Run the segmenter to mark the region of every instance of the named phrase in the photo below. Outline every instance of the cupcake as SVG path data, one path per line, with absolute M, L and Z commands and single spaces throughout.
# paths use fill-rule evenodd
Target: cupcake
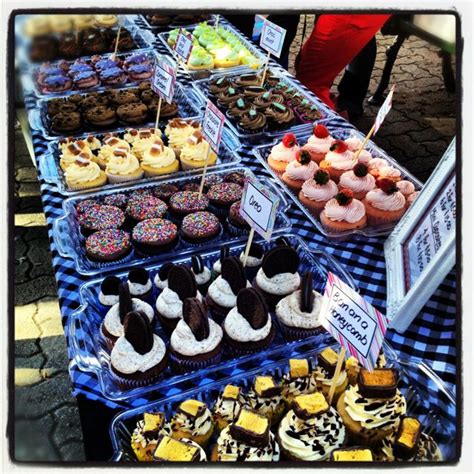
M 276 173 L 279 175 L 283 175 L 288 164 L 296 159 L 299 149 L 295 135 L 290 132 L 283 137 L 282 142 L 272 147 L 270 154 L 267 159 L 269 167 Z
M 387 160 L 386 160 L 382 158 L 372 158 L 367 164 L 369 171 L 375 178 L 379 178 L 379 171 L 380 169 L 385 167 L 385 168 L 390 166 Z
M 76 159 L 80 157 L 87 160 L 94 161 L 94 156 L 91 150 L 87 144 L 81 140 L 77 140 L 79 141 L 69 143 L 69 144 L 62 148 L 62 152 L 60 156 L 60 166 L 63 171 L 66 171 L 69 165 L 70 165 L 76 161 Z
M 196 130 L 188 137 L 180 152 L 180 162 L 183 170 L 193 170 L 198 168 L 202 168 L 207 165 L 211 166 L 215 164 L 217 160 L 217 156 L 210 147 L 209 143 L 203 139 L 201 131 Z
M 155 304 L 158 318 L 163 328 L 171 333 L 175 328 L 179 321 L 183 316 L 183 302 L 188 298 L 197 298 L 202 301 L 201 295 L 198 291 L 196 281 L 194 275 L 190 269 L 184 265 L 174 265 L 169 269 L 168 276 L 168 286 L 164 287 L 157 299 Z
M 83 235 L 87 236 L 94 232 L 109 229 L 118 229 L 122 227 L 125 221 L 125 217 L 122 210 L 115 206 L 102 205 L 90 209 L 77 216 L 77 220 Z
M 105 185 L 107 182 L 107 177 L 97 164 L 87 159 L 78 156 L 75 161 L 68 166 L 64 174 L 67 186 L 70 190 L 77 191 L 99 187 Z
M 248 234 L 250 226 L 246 220 L 241 216 L 240 212 L 240 208 L 241 200 L 236 201 L 230 206 L 226 222 L 229 232 L 234 236 L 240 236 Z
M 360 364 L 356 358 L 351 356 L 345 361 L 345 367 L 348 378 L 348 383 L 351 385 L 356 385 L 357 383 L 359 373 L 361 368 Z M 383 351 L 381 351 L 377 359 L 376 363 L 375 368 L 385 368 L 386 364 L 386 360 Z
M 222 261 L 223 263 L 224 259 L 230 256 L 230 252 L 229 247 L 228 245 L 222 245 L 220 248 L 220 252 L 219 259 L 214 262 L 212 268 L 212 278 L 213 280 L 217 278 L 221 273 Z
M 167 365 L 167 353 L 165 344 L 159 336 L 153 333 L 151 324 L 147 316 L 141 311 L 132 311 L 127 314 L 124 320 L 124 334 L 118 338 L 112 350 L 110 358 L 110 367 L 112 378 L 121 388 L 126 389 L 149 385 L 156 380 Z
M 124 149 L 130 152 L 130 145 L 126 141 L 114 136 L 108 136 L 103 140 L 103 144 L 99 150 L 96 159 L 97 162 L 102 169 L 106 168 L 107 163 L 112 156 L 114 156 L 114 152 L 116 148 Z
M 156 448 L 153 455 L 153 461 L 164 462 L 166 463 L 171 462 L 177 462 L 181 463 L 186 462 L 207 462 L 207 457 L 205 452 L 199 444 L 187 438 L 182 438 L 179 440 L 173 438 L 167 435 L 161 435 L 157 441 Z
M 192 213 L 185 216 L 182 221 L 180 231 L 182 238 L 188 242 L 194 244 L 199 244 L 210 241 L 220 235 L 222 227 L 219 220 L 213 213 L 205 211 L 197 211 L 199 212 Z
M 395 182 L 401 181 L 401 171 L 398 169 L 390 165 L 386 165 L 388 166 L 381 166 L 378 170 L 378 174 L 377 178 L 382 179 L 389 179 Z
M 410 207 L 418 196 L 420 192 L 418 191 L 416 191 L 410 194 L 410 195 L 406 197 L 406 208 Z
M 320 318 L 322 296 L 313 289 L 313 275 L 309 272 L 303 275 L 300 288 L 289 295 L 280 300 L 276 306 L 276 315 L 280 326 L 286 338 L 290 340 L 304 339 L 320 333 L 324 331 Z
M 85 246 L 86 254 L 89 259 L 100 262 L 108 262 L 117 261 L 124 258 L 130 253 L 131 249 L 130 235 L 126 232 L 118 229 L 108 229 L 93 233 L 86 239 Z
M 281 393 L 281 386 L 276 383 L 272 376 L 256 376 L 252 387 L 246 395 L 246 405 L 260 414 L 268 418 L 271 427 L 278 424 L 285 411 L 285 403 Z
M 206 295 L 209 286 L 211 282 L 212 277 L 211 270 L 205 265 L 201 256 L 197 255 L 193 255 L 191 259 L 191 270 L 195 277 L 198 288 L 198 290 L 202 295 Z
M 242 132 L 248 135 L 252 135 L 261 133 L 265 131 L 267 124 L 267 120 L 264 114 L 258 111 L 254 108 L 251 108 L 250 110 L 242 114 L 239 119 L 237 128 Z
M 338 187 L 335 182 L 331 180 L 328 172 L 318 169 L 313 178 L 304 182 L 298 195 L 298 198 L 314 217 L 319 217 L 320 212 L 323 210 L 327 202 L 338 194 Z
M 114 150 L 113 154 L 108 161 L 105 170 L 107 177 L 110 183 L 121 183 L 136 180 L 142 178 L 143 174 L 143 170 L 140 165 L 138 159 L 124 148 L 119 147 Z
M 346 436 L 346 431 L 341 417 L 334 408 L 329 405 L 322 393 L 316 392 L 311 394 L 297 395 L 291 404 L 291 409 L 285 416 L 279 425 L 277 439 L 280 445 L 282 457 L 290 461 L 320 461 L 327 460 L 333 450 L 341 447 L 345 444 Z
M 150 219 L 146 219 L 140 222 L 133 228 L 131 238 L 133 244 L 136 250 L 141 253 L 147 255 L 156 255 L 166 251 L 168 251 L 176 245 L 178 241 L 178 230 L 176 225 L 172 222 L 168 220 L 159 218 L 152 218 Z
M 129 287 L 130 293 L 132 297 L 136 297 L 142 299 L 146 299 L 151 295 L 152 291 L 152 283 L 150 278 L 149 273 L 145 268 L 141 267 L 137 267 L 130 270 L 128 274 L 127 282 Z
M 131 447 L 138 461 L 143 462 L 149 462 L 153 460 L 153 455 L 157 447 L 160 436 L 170 434 L 170 430 L 169 425 L 167 425 L 165 416 L 162 412 L 152 413 L 145 412 L 142 419 L 138 421 L 131 437 Z
M 376 183 L 378 188 L 368 192 L 363 202 L 367 215 L 367 221 L 369 225 L 380 225 L 398 222 L 405 212 L 406 200 L 404 196 L 398 189 L 395 182 L 389 179 L 378 179 Z
M 252 104 L 247 100 L 246 101 L 243 97 L 238 99 L 233 104 L 233 105 L 229 107 L 226 113 L 226 115 L 230 118 L 235 119 L 239 119 L 242 114 L 246 113 L 252 108 Z
M 161 291 L 163 289 L 168 287 L 168 277 L 170 269 L 174 266 L 174 264 L 170 262 L 169 262 L 162 265 L 159 270 L 156 274 L 154 278 L 153 282 L 156 288 Z
M 295 116 L 293 110 L 288 106 L 282 104 L 278 102 L 272 102 L 270 106 L 266 108 L 264 112 L 267 118 L 268 125 L 269 129 L 274 130 L 282 130 L 290 128 L 294 124 L 295 120 Z
M 357 385 L 348 387 L 346 391 L 338 398 L 337 409 L 342 418 L 348 432 L 351 443 L 372 447 L 376 445 L 383 439 L 398 429 L 401 418 L 406 412 L 406 400 L 398 389 L 398 372 L 394 369 L 375 369 L 371 372 L 362 368 L 360 372 Z
M 127 128 L 124 133 L 123 138 L 125 141 L 131 145 L 138 139 L 138 130 L 134 128 Z
M 211 461 L 222 462 L 277 462 L 280 458 L 280 449 L 273 434 L 270 430 L 270 423 L 266 417 L 253 410 L 242 408 L 238 416 L 237 420 L 222 430 L 212 451 L 211 456 Z
M 200 130 L 200 125 L 198 122 L 181 119 L 177 118 L 169 121 L 165 129 L 165 133 L 168 139 L 168 146 L 172 148 L 175 153 L 177 158 L 181 158 L 180 157 L 181 150 L 186 143 L 189 136 L 193 134 L 196 130 Z
M 313 162 L 308 151 L 302 149 L 297 153 L 296 159 L 287 164 L 286 169 L 281 178 L 284 183 L 293 191 L 297 194 L 301 189 L 303 184 L 314 177 L 315 172 L 318 170 L 318 166 L 314 160 Z
M 424 432 L 421 424 L 418 419 L 411 417 L 403 417 L 400 422 L 399 427 L 397 432 L 393 432 L 383 439 L 380 444 L 375 453 L 376 460 L 382 462 L 401 462 L 405 461 L 416 462 L 442 461 L 443 459 L 440 449 L 434 439 L 429 435 Z
M 281 383 L 282 389 L 282 395 L 287 405 L 290 406 L 292 401 L 299 395 L 315 393 L 317 390 L 317 384 L 314 372 L 311 371 L 310 361 L 306 359 L 289 359 L 289 372 L 283 376 Z
M 281 299 L 297 290 L 300 286 L 301 280 L 298 270 L 300 263 L 300 259 L 298 254 L 292 247 L 284 246 L 278 246 L 269 251 L 265 256 L 262 263 L 262 267 L 258 271 L 253 283 L 255 288 L 264 296 L 270 309 L 273 309 Z
M 330 150 L 319 164 L 320 168 L 326 171 L 328 171 L 331 177 L 335 182 L 339 182 L 341 175 L 345 172 L 353 169 L 357 162 L 354 153 L 349 150 L 345 142 L 336 139 L 332 145 L 331 144 Z
M 226 428 L 230 423 L 234 423 L 237 419 L 241 409 L 245 404 L 245 399 L 240 387 L 229 384 L 224 387 L 224 390 L 219 395 L 212 410 L 214 423 L 216 428 L 219 432 Z
M 190 191 L 181 191 L 171 195 L 169 202 L 169 209 L 171 213 L 176 219 L 180 220 L 188 214 L 200 211 L 204 211 L 208 208 L 209 202 L 209 198 L 203 194 L 200 198 L 198 192 Z
M 222 353 L 222 344 L 223 332 L 221 327 L 211 319 L 208 318 L 207 307 L 197 298 L 186 298 L 183 303 L 183 318 L 179 320 L 170 338 L 170 361 L 173 368 L 176 372 L 182 374 L 203 368 L 212 365 L 216 365 L 220 361 Z
M 239 89 L 237 89 L 231 86 L 225 90 L 220 93 L 217 97 L 217 102 L 220 107 L 224 109 L 227 109 L 239 99 L 243 97 Z
M 145 153 L 157 142 L 161 142 L 160 134 L 155 134 L 154 130 L 148 129 L 142 129 L 137 131 L 137 135 L 133 141 L 131 151 L 139 160 L 143 159 Z
M 331 348 L 327 347 L 317 355 L 318 365 L 314 371 L 315 376 L 319 390 L 328 398 L 331 386 L 333 383 L 335 373 L 338 359 L 338 354 Z M 338 399 L 348 386 L 348 378 L 346 372 L 343 367 L 335 384 L 335 390 L 333 395 L 332 404 L 336 405 Z
M 395 183 L 398 189 L 405 197 L 406 198 L 415 192 L 415 187 L 413 183 L 407 180 L 402 180 Z
M 327 231 L 336 233 L 359 229 L 367 225 L 366 209 L 361 201 L 353 198 L 352 190 L 342 189 L 336 196 L 328 201 L 320 215 L 321 224 Z
M 133 311 L 139 311 L 146 315 L 150 322 L 153 323 L 154 317 L 154 310 L 149 304 L 137 298 L 132 298 L 127 283 L 120 283 L 119 290 L 119 301 L 112 306 L 107 312 L 101 325 L 101 332 L 106 342 L 109 349 L 113 349 L 112 348 L 119 337 L 123 336 L 124 332 L 124 321 L 127 314 Z
M 216 320 L 222 320 L 229 312 L 233 308 L 237 305 L 237 295 L 241 289 L 249 287 L 250 283 L 246 279 L 244 269 L 238 257 L 232 256 L 224 259 L 222 262 L 221 274 L 213 281 L 209 287 L 206 299 L 208 306 Z
M 161 218 L 166 215 L 168 207 L 162 200 L 152 195 L 144 194 L 146 195 L 134 195 L 128 200 L 125 212 L 128 219 L 133 224 L 152 218 Z
M 275 330 L 264 299 L 254 288 L 243 288 L 238 293 L 236 301 L 237 305 L 230 310 L 225 318 L 223 326 L 226 346 L 232 354 L 239 355 L 247 354 L 260 351 L 270 346 L 275 336 Z
M 151 177 L 164 175 L 174 173 L 179 170 L 179 162 L 176 158 L 174 151 L 170 148 L 163 145 L 161 141 L 155 141 L 151 147 L 143 153 L 143 157 L 140 163 L 140 165 L 143 170 L 146 177 Z
M 227 217 L 231 205 L 235 202 L 241 200 L 243 189 L 241 185 L 234 183 L 224 182 L 210 187 L 206 195 L 209 200 L 210 208 L 216 215 L 223 218 Z
M 339 185 L 340 189 L 346 188 L 351 190 L 355 199 L 363 200 L 367 193 L 375 188 L 375 179 L 369 172 L 367 166 L 361 163 L 359 163 L 354 166 L 353 170 L 343 173 L 340 178 Z
M 103 305 L 109 307 L 114 305 L 119 302 L 119 289 L 121 282 L 121 280 L 115 276 L 108 276 L 102 281 L 98 298 L 99 302 Z
M 246 261 L 244 266 L 244 261 L 245 249 L 240 253 L 239 258 L 242 263 L 247 276 L 249 280 L 253 279 L 256 275 L 263 261 L 264 253 L 264 249 L 260 244 L 256 243 L 252 243 L 250 246 Z
M 206 447 L 214 431 L 214 424 L 212 419 L 212 415 L 206 404 L 198 400 L 188 399 L 180 404 L 176 412 L 171 421 L 171 436 L 175 439 L 179 439 L 186 438 L 198 444 L 203 448 Z
M 167 203 L 169 202 L 171 196 L 177 192 L 179 191 L 179 189 L 176 185 L 169 183 L 165 183 L 157 186 L 153 188 L 153 195 L 158 198 Z

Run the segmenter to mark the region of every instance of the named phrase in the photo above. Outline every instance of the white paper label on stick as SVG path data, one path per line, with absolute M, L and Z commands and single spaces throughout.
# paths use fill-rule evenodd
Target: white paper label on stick
M 240 208 L 240 214 L 257 233 L 267 240 L 270 240 L 273 229 L 279 202 L 279 198 L 269 191 L 268 188 L 253 180 L 247 180 L 244 187 Z
M 368 370 L 373 370 L 380 352 L 388 323 L 386 317 L 362 298 L 359 294 L 332 273 L 329 273 L 321 308 L 321 320 L 323 325 L 338 342 Z
M 204 116 L 202 123 L 202 132 L 205 138 L 216 153 L 218 152 L 219 147 L 222 135 L 223 128 L 225 120 L 225 117 L 222 113 L 212 102 L 208 101 Z
M 176 67 L 173 68 L 172 66 L 165 63 L 160 64 L 156 62 L 154 74 L 151 86 L 153 91 L 162 97 L 166 101 L 171 104 L 174 96 L 176 80 Z
M 180 31 L 177 37 L 174 49 L 178 56 L 186 63 L 187 63 L 193 47 L 193 36 L 181 30 Z
M 384 102 L 380 108 L 377 114 L 374 125 L 374 135 L 376 134 L 379 129 L 385 118 L 389 112 L 392 106 L 392 100 L 395 86 L 392 86 L 392 87 Z
M 286 33 L 286 30 L 271 22 L 266 19 L 263 25 L 262 30 L 260 41 L 260 46 L 268 52 L 272 54 L 277 57 L 280 57 Z

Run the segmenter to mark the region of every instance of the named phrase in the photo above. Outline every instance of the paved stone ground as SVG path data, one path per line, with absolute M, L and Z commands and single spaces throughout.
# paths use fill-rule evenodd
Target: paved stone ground
M 84 456 L 79 418 L 75 401 L 71 394 L 64 340 L 56 294 L 56 285 L 51 265 L 48 240 L 35 172 L 19 130 L 16 138 L 17 150 L 16 158 L 15 249 L 16 266 L 15 271 L 15 386 L 15 419 L 16 459 L 27 461 L 82 460 Z M 436 49 L 414 38 L 405 42 L 393 70 L 392 82 L 397 84 L 394 106 L 375 140 L 379 145 L 422 180 L 427 178 L 455 134 L 455 97 L 444 90 L 441 74 L 441 60 L 437 57 Z M 375 91 L 385 61 L 385 50 L 395 38 L 379 36 L 377 58 L 370 90 Z M 366 115 L 355 124 L 363 131 L 368 132 L 378 108 L 366 105 Z M 298 34 L 291 48 L 290 71 L 292 71 L 292 62 L 302 40 L 302 22 Z M 308 35 L 311 30 L 314 17 L 308 16 Z

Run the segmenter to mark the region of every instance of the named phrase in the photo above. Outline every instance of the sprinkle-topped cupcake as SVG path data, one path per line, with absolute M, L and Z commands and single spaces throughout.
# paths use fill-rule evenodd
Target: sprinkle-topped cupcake
M 178 237 L 178 230 L 176 224 L 168 220 L 159 218 L 153 218 L 149 219 L 146 219 L 140 222 L 133 228 L 132 235 L 132 241 L 136 249 L 141 253 L 155 255 L 171 248 L 177 243 Z
M 85 243 L 86 255 L 92 260 L 106 262 L 118 260 L 128 255 L 131 249 L 130 235 L 124 231 L 116 229 L 108 229 L 100 231 L 94 233 L 87 238 Z
M 221 228 L 220 220 L 212 213 L 205 211 L 197 211 L 199 212 L 192 213 L 185 216 L 182 222 L 180 231 L 183 238 L 184 239 L 192 243 L 201 243 L 212 239 L 219 235 Z

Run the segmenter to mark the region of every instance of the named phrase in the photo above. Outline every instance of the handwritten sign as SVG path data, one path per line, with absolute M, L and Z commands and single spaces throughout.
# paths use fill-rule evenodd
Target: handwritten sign
M 380 108 L 377 114 L 374 125 L 374 130 L 373 134 L 375 135 L 379 129 L 384 120 L 388 113 L 391 109 L 392 105 L 392 100 L 395 86 L 392 86 L 392 87 L 384 102 Z
M 244 186 L 243 195 L 241 201 L 240 214 L 249 224 L 251 228 L 257 232 L 268 241 L 271 237 L 274 226 L 277 211 L 279 203 L 279 198 L 269 191 L 265 186 L 260 184 L 254 180 L 247 180 Z
M 286 30 L 271 22 L 266 19 L 262 28 L 262 32 L 260 40 L 260 46 L 268 52 L 272 54 L 277 57 L 280 57 L 286 33 Z
M 174 49 L 178 56 L 186 63 L 187 63 L 193 47 L 193 39 L 192 35 L 186 32 L 182 29 L 180 29 L 175 45 Z
M 332 273 L 329 273 L 321 309 L 322 324 L 337 341 L 368 370 L 373 370 L 379 355 L 388 323 L 386 318 L 376 309 L 365 301 L 360 295 Z
M 156 62 L 155 69 L 151 87 L 155 93 L 156 93 L 166 101 L 171 104 L 174 95 L 176 82 L 176 69 L 177 68 L 165 63 L 160 63 Z
M 223 128 L 225 121 L 225 116 L 221 112 L 212 102 L 208 101 L 204 116 L 202 123 L 202 132 L 205 138 L 216 153 L 218 152 L 219 147 L 222 135 Z

